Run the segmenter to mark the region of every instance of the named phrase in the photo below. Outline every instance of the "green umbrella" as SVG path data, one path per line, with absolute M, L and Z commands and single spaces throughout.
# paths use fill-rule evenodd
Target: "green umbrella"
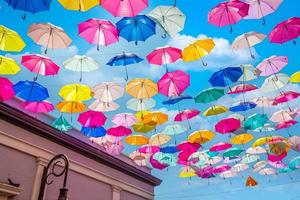
M 268 119 L 267 115 L 263 114 L 252 114 L 254 115 L 249 116 L 246 121 L 243 122 L 243 125 L 245 129 L 255 130 L 256 129 L 264 126 L 268 120 Z
M 175 155 L 167 153 L 158 152 L 154 154 L 153 157 L 155 159 L 160 162 L 160 163 L 169 165 L 170 166 L 176 166 L 177 162 L 177 157 Z
M 278 172 L 281 173 L 288 173 L 293 171 L 296 169 L 292 169 L 288 167 L 284 167 L 286 168 L 282 168 L 278 169 Z
M 295 170 L 300 168 L 300 156 L 298 156 L 296 157 L 290 161 L 288 166 L 289 166 L 290 169 Z
M 233 157 L 238 156 L 242 151 L 243 153 L 243 150 L 235 147 L 234 147 L 232 148 L 231 148 L 225 151 L 223 154 L 224 157 Z
M 204 90 L 199 93 L 196 97 L 194 97 L 195 102 L 198 103 L 207 103 L 212 102 L 217 100 L 223 96 L 224 96 L 224 89 L 216 88 L 211 88 Z
M 52 124 L 52 128 L 53 127 L 63 132 L 67 132 L 68 130 L 72 129 L 72 127 L 66 119 L 62 116 L 61 116 L 55 120 Z

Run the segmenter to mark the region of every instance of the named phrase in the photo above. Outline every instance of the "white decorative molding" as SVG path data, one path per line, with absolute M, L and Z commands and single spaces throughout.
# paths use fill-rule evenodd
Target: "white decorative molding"
M 0 183 L 0 200 L 6 200 L 10 197 L 16 196 L 20 194 L 22 190 L 23 189 L 14 186 L 3 183 Z
M 122 188 L 118 186 L 114 185 L 112 185 L 112 200 L 121 200 L 121 194 Z

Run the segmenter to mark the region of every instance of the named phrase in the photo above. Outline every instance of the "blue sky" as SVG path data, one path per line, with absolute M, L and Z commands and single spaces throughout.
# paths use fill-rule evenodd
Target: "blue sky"
M 114 18 L 100 7 L 95 8 L 86 13 L 67 11 L 54 0 L 49 11 L 33 15 L 28 14 L 25 21 L 21 19 L 22 11 L 15 11 L 6 4 L 4 0 L 0 0 L 0 23 L 18 32 L 24 39 L 27 45 L 21 54 L 5 54 L 19 60 L 23 53 L 41 53 L 41 48 L 32 42 L 26 33 L 30 24 L 34 22 L 50 22 L 65 29 L 73 40 L 72 46 L 65 50 L 50 51 L 48 55 L 60 65 L 66 59 L 76 54 L 86 54 L 98 60 L 102 66 L 96 73 L 84 74 L 83 82 L 92 86 L 103 81 L 116 81 L 124 84 L 123 75 L 123 69 L 110 68 L 104 64 L 116 54 L 125 51 L 135 53 L 144 58 L 154 48 L 168 44 L 180 47 L 193 40 L 204 35 L 214 38 L 217 43 L 217 49 L 205 59 L 210 65 L 204 68 L 200 62 L 185 64 L 180 62 L 170 68 L 187 70 L 191 77 L 191 85 L 185 93 L 193 95 L 210 86 L 207 81 L 213 72 L 223 67 L 238 65 L 244 63 L 258 64 L 262 59 L 274 55 L 285 55 L 289 57 L 289 65 L 281 71 L 290 75 L 294 72 L 299 70 L 300 63 L 298 58 L 300 50 L 299 45 L 294 45 L 290 42 L 283 45 L 272 44 L 267 40 L 255 47 L 257 59 L 253 60 L 248 56 L 248 51 L 233 52 L 227 48 L 235 37 L 245 32 L 254 31 L 268 34 L 276 24 L 291 17 L 300 15 L 298 0 L 284 0 L 277 12 L 266 17 L 267 24 L 263 27 L 261 20 L 245 20 L 233 26 L 234 32 L 230 35 L 228 27 L 218 28 L 207 23 L 207 15 L 210 9 L 219 3 L 219 0 L 202 1 L 198 0 L 177 0 L 178 6 L 187 16 L 186 25 L 181 34 L 172 39 L 165 39 L 161 38 L 162 33 L 158 30 L 157 35 L 142 43 L 137 46 L 122 39 L 116 44 L 103 48 L 98 52 L 94 46 L 87 43 L 77 35 L 77 24 L 92 17 L 106 19 L 117 22 L 120 18 Z M 225 200 L 252 199 L 293 200 L 300 199 L 299 185 L 300 177 L 299 170 L 291 173 L 293 180 L 287 175 L 279 175 L 268 178 L 257 175 L 253 175 L 259 182 L 259 187 L 251 189 L 243 187 L 248 173 L 231 180 L 224 180 L 216 178 L 209 181 L 196 178 L 189 180 L 177 178 L 180 168 L 175 167 L 162 171 L 153 170 L 153 174 L 163 180 L 162 185 L 156 188 L 156 200 L 175 199 L 185 199 L 196 200 L 200 199 L 211 200 L 217 200 L 221 198 Z M 51 77 L 39 77 L 39 82 L 50 88 L 50 101 L 57 103 L 60 99 L 56 93 L 63 84 L 78 82 L 79 74 L 62 70 L 54 82 Z M 154 80 L 158 80 L 165 70 L 155 66 L 149 66 L 146 61 L 128 68 L 130 77 L 149 77 Z M 206 119 L 200 117 L 191 122 L 194 129 L 205 128 L 211 129 L 216 118 Z M 146 13 L 158 5 L 173 5 L 173 0 L 150 0 L 150 6 L 142 13 Z M 15 82 L 26 79 L 32 80 L 34 76 L 23 67 L 22 72 L 10 79 Z M 155 98 L 158 103 L 157 108 L 166 111 L 172 115 L 176 112 L 176 107 L 163 108 L 160 102 L 165 98 L 161 94 Z M 197 105 L 190 101 L 181 107 L 199 109 L 203 111 L 207 106 Z M 221 103 L 229 105 L 239 100 L 240 96 L 235 99 L 229 98 L 222 99 Z M 121 105 L 129 99 L 128 95 L 118 101 Z M 289 89 L 299 90 L 299 87 L 289 85 Z M 260 94 L 251 93 L 248 98 L 251 98 Z M 299 99 L 291 104 L 297 106 Z M 293 133 L 299 126 L 290 129 Z M 262 84 L 259 80 L 256 84 Z M 283 130 L 281 134 L 287 134 Z M 216 140 L 225 139 L 220 137 Z M 59 114 L 54 111 L 55 116 Z M 127 152 L 132 149 L 128 147 Z

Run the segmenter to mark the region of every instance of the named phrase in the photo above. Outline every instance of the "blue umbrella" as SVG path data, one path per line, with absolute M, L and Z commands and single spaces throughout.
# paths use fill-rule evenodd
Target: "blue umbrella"
M 126 75 L 126 80 L 128 80 L 128 76 L 127 65 L 135 64 L 141 62 L 143 59 L 134 54 L 130 53 L 127 53 L 123 52 L 123 53 L 116 56 L 110 59 L 107 65 L 114 66 L 123 66 L 125 67 Z
M 27 12 L 34 13 L 32 14 L 39 12 L 47 10 L 49 10 L 50 5 L 52 1 L 53 0 L 5 0 L 8 4 L 9 5 L 15 9 L 20 10 Z M 25 14 L 21 17 L 24 19 L 26 18 L 26 14 Z
M 169 145 L 171 146 L 166 146 L 161 148 L 160 151 L 163 153 L 176 153 L 180 150 L 178 150 L 176 145 Z
M 172 105 L 177 103 L 183 100 L 192 99 L 194 99 L 190 96 L 178 96 L 176 97 L 172 97 L 162 102 L 162 104 L 167 105 Z
M 97 138 L 98 137 L 102 137 L 106 135 L 106 129 L 102 127 L 93 128 L 89 127 L 82 127 L 81 132 L 85 135 L 89 137 L 93 137 Z
M 49 96 L 47 88 L 46 88 L 38 83 L 37 82 L 29 81 L 19 81 L 18 83 L 14 85 L 14 89 L 16 96 L 17 96 L 28 102 L 39 102 L 44 100 L 48 98 Z
M 238 81 L 239 79 L 243 74 L 243 72 L 241 68 L 239 67 L 228 67 L 216 72 L 210 77 L 209 81 L 212 86 L 217 87 L 224 87 L 229 85 L 233 83 Z
M 241 103 L 235 106 L 230 107 L 230 109 L 229 110 L 233 112 L 247 111 L 248 110 L 252 109 L 256 107 L 256 104 L 252 102 L 241 102 Z
M 119 21 L 116 25 L 119 31 L 119 35 L 124 38 L 128 41 L 130 42 L 134 40 L 136 45 L 139 41 L 145 41 L 150 37 L 155 34 L 156 23 L 150 18 L 144 15 L 137 15 L 137 16 L 130 18 L 132 17 L 125 17 Z

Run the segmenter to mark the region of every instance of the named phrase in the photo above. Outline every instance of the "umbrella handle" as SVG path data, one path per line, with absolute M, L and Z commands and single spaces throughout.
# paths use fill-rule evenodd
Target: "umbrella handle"
M 135 45 L 138 45 L 138 41 L 135 41 Z
M 48 50 L 47 47 L 44 51 L 44 54 L 47 54 Z
M 230 26 L 230 33 L 233 33 L 233 29 L 231 23 Z
M 202 58 L 201 61 L 203 66 L 207 66 L 208 65 L 206 61 L 205 63 Z
M 251 55 L 251 58 L 254 59 L 255 59 L 255 57 L 252 53 Z
M 22 19 L 25 20 L 26 20 L 26 12 L 23 16 L 22 14 Z
M 262 20 L 262 25 L 265 25 L 266 23 L 265 17 L 262 18 L 263 22 Z
M 297 43 L 297 42 L 298 41 L 294 40 L 292 41 L 295 46 Z
M 164 39 L 167 37 L 167 34 L 165 33 L 160 37 Z
M 173 6 L 175 7 L 177 4 L 177 0 L 174 0 L 174 2 Z

